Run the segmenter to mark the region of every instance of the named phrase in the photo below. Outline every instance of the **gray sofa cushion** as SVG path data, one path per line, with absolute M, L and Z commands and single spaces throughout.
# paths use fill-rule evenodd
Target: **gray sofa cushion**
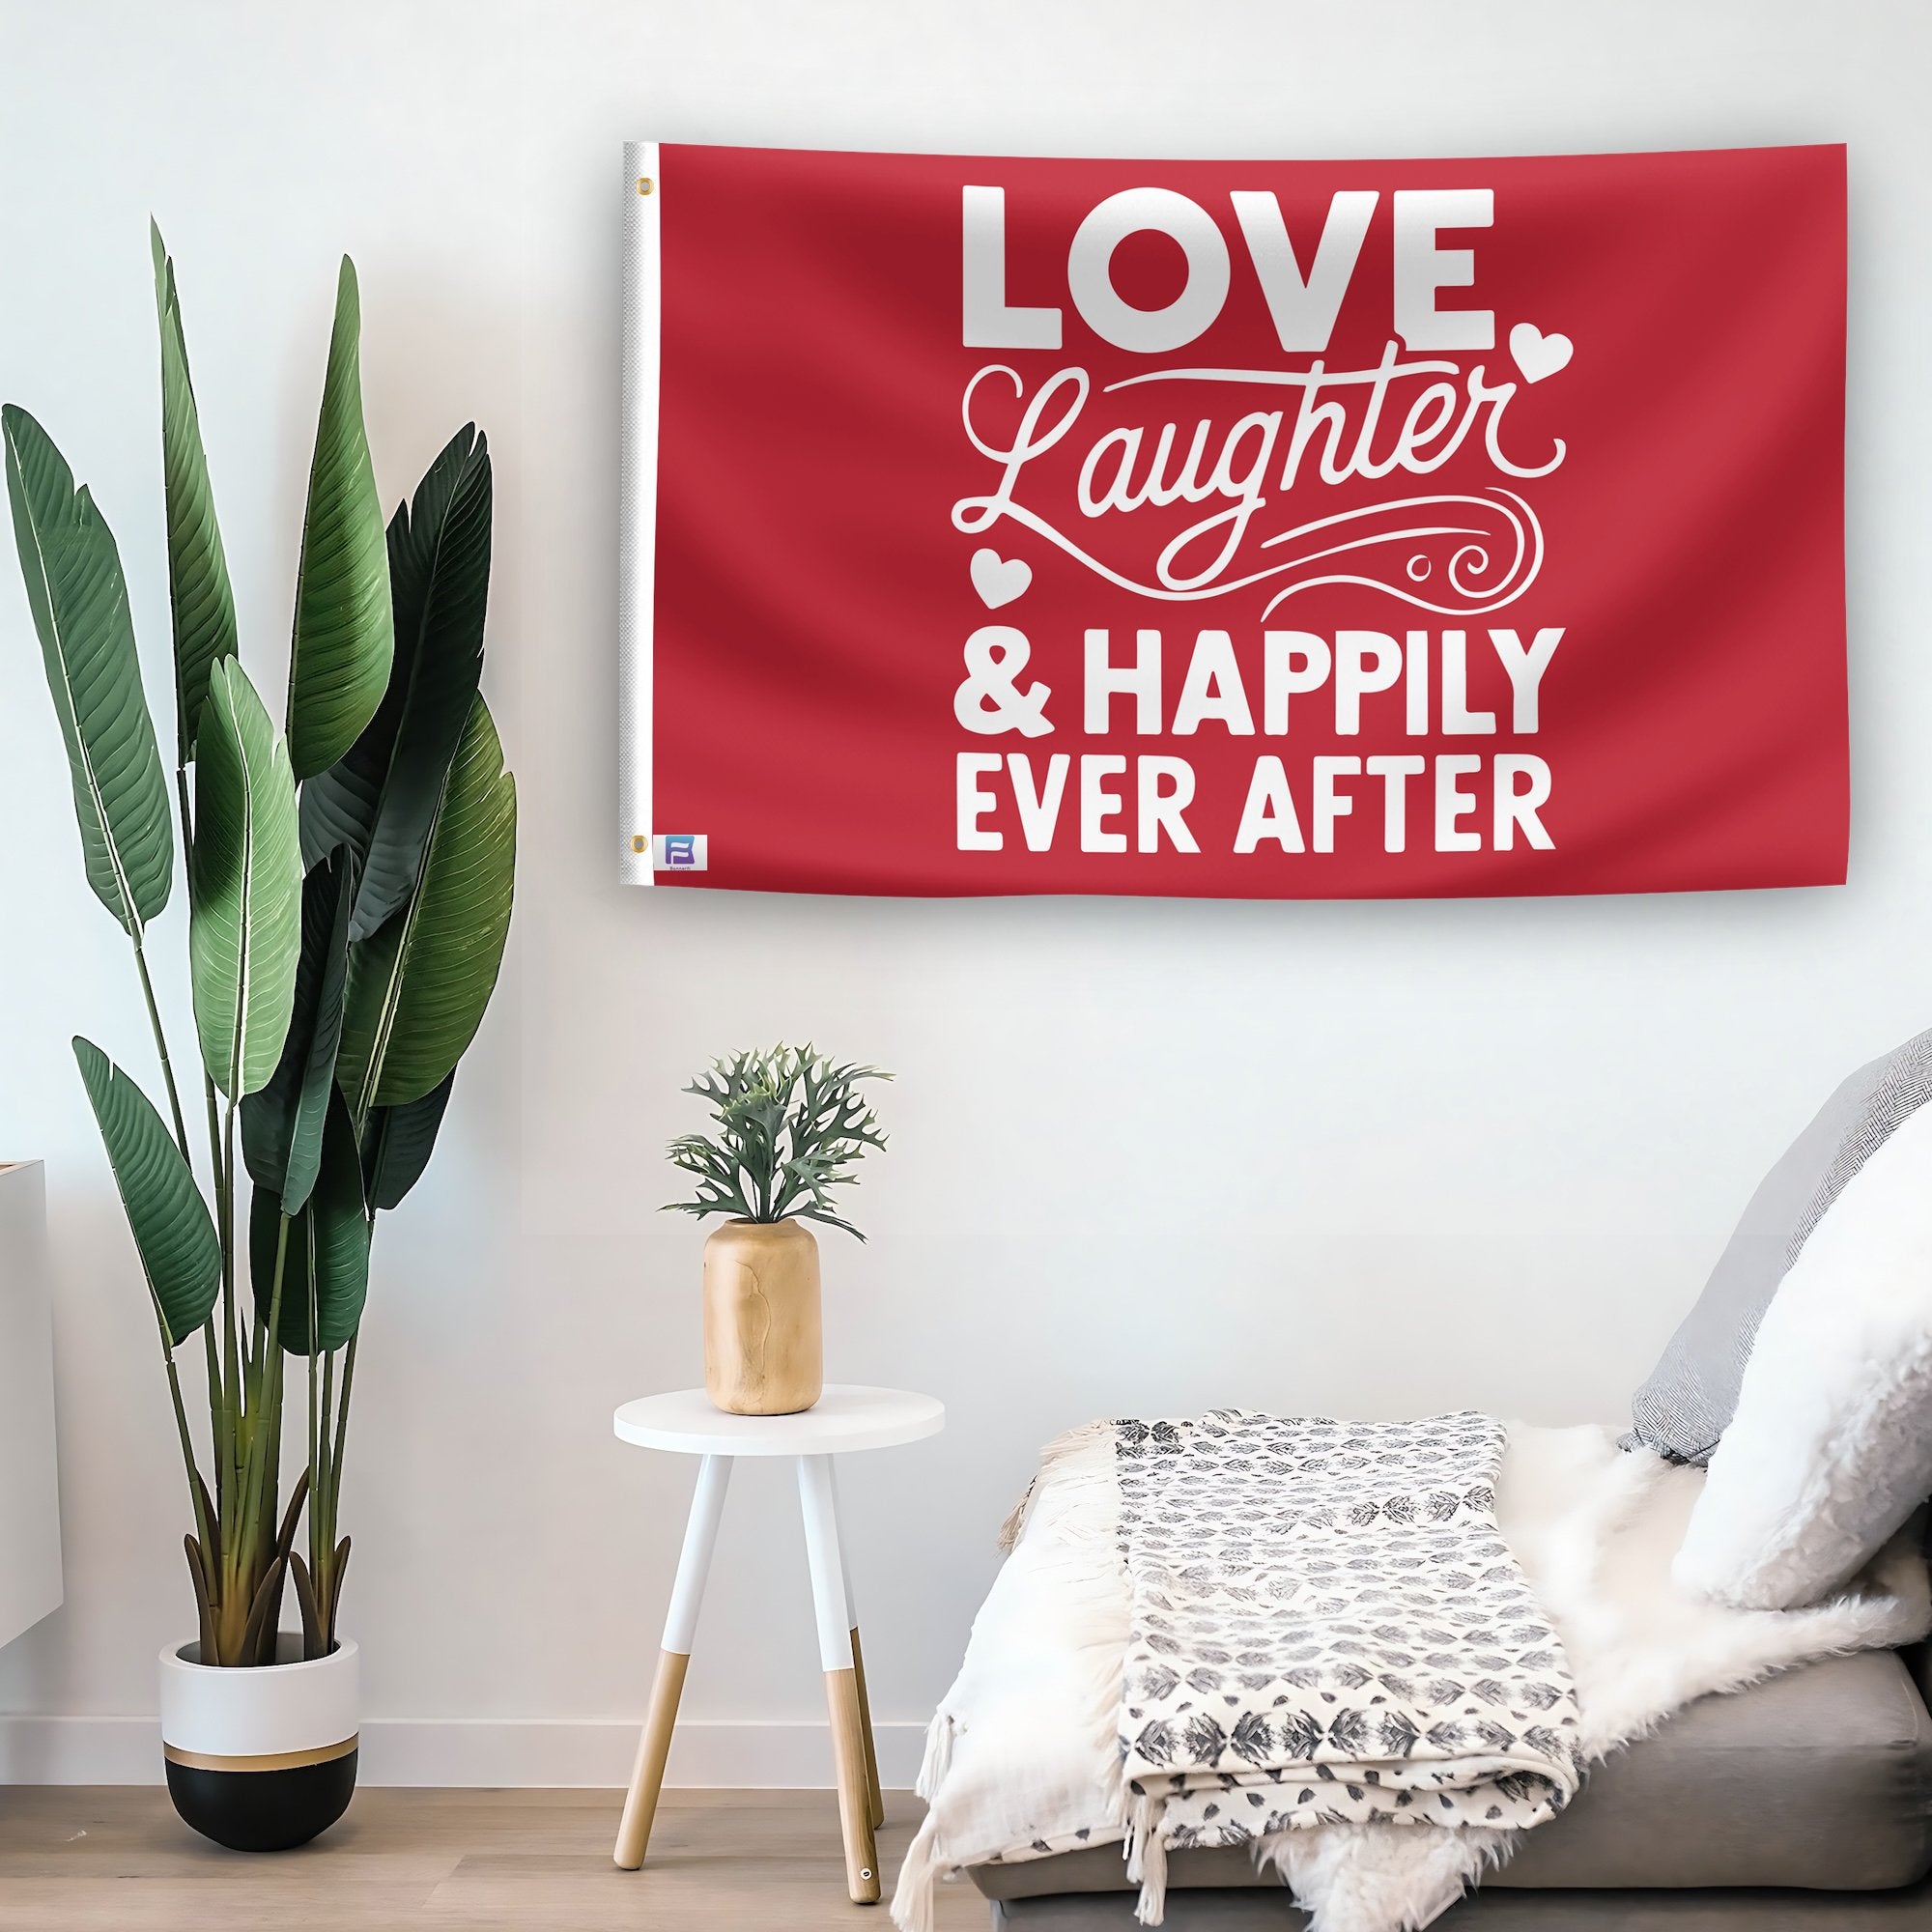
M 1582 1891 L 1560 1892 L 1485 1889 L 1469 1895 L 1434 1922 L 1429 1932 L 1927 1932 L 1932 1926 L 1932 1886 L 1902 1891 L 1847 1893 L 1783 1890 Z M 1168 1900 L 1162 1932 L 1308 1932 L 1308 1917 L 1279 1897 L 1252 1889 L 1173 1893 Z M 993 1902 L 993 1932 L 1138 1932 L 1133 1896 L 1117 1893 L 1075 1893 Z
M 1854 1175 L 1901 1123 L 1932 1095 L 1932 1030 L 1856 1071 L 1844 1081 L 1759 1185 L 1693 1308 L 1681 1324 L 1633 1404 L 1634 1429 L 1625 1446 L 1645 1445 L 1677 1461 L 1706 1463 L 1735 1411 L 1744 1369 L 1764 1312 L 1808 1238 Z
M 1595 1770 L 1565 1815 L 1525 1834 L 1517 1857 L 1485 1882 L 1485 1889 L 1777 1888 L 1859 1891 L 1908 1888 L 1932 1871 L 1932 1719 L 1897 1654 L 1873 1652 L 1806 1666 L 1742 1692 L 1701 1699 L 1654 1734 Z M 978 1866 L 970 1876 L 989 1898 L 1016 1898 L 1062 1892 L 1128 1890 L 1116 1844 L 1009 1865 Z M 1177 1852 L 1169 1861 L 1169 1889 L 1276 1887 L 1257 1875 L 1246 1850 Z
M 1902 1661 L 1892 1652 L 1870 1652 L 1806 1666 L 1742 1692 L 1701 1699 L 1643 1742 L 1600 1766 L 1567 1814 L 1525 1837 L 1521 1850 L 1499 1879 L 1517 1887 L 1783 1887 L 1827 1889 L 1886 1889 L 1912 1885 L 1932 1870 L 1932 1720 Z

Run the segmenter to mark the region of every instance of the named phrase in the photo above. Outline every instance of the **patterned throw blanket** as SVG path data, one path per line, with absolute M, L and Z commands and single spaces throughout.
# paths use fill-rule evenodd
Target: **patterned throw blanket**
M 1475 1411 L 1403 1423 L 1349 1423 L 1222 1410 L 1196 1421 L 1112 1424 L 1130 1622 L 1118 1732 L 1131 1807 L 1128 1876 L 1143 1885 L 1142 1918 L 1158 1923 L 1169 1849 L 1241 1843 L 1306 1825 L 1377 1821 L 1523 1829 L 1560 1812 L 1577 1788 L 1582 1769 L 1576 1692 L 1558 1641 L 1497 1525 L 1493 1492 L 1506 1437 L 1502 1424 Z
M 1310 1932 L 1409 1932 L 1432 1923 L 1522 1840 L 1510 1808 L 1465 1783 L 1431 1786 L 1430 1773 L 1469 1770 L 1490 1742 L 1463 1727 L 1547 1728 L 1597 1764 L 1693 1702 L 1830 1656 L 1913 1644 L 1932 1629 L 1932 1596 L 1917 1536 L 1907 1531 L 1847 1591 L 1804 1611 L 1747 1612 L 1686 1595 L 1669 1573 L 1705 1478 L 1701 1469 L 1618 1450 L 1614 1428 L 1511 1425 L 1498 1484 L 1499 1545 L 1481 1496 L 1493 1472 L 1493 1425 L 1464 1416 L 1405 1428 L 1270 1421 L 1232 1415 L 1165 1430 L 1101 1422 L 1071 1431 L 1047 1447 L 1029 1497 L 1009 1524 L 1015 1545 L 976 1617 L 960 1670 L 936 1710 L 917 1788 L 929 1806 L 904 1859 L 892 1911 L 899 1932 L 934 1932 L 935 1887 L 943 1877 L 1122 1844 L 1139 1812 L 1145 1873 L 1159 1879 L 1168 1829 L 1245 1839 L 1264 1810 L 1286 1824 L 1252 1840 L 1253 1861 L 1311 1915 Z M 1205 1453 L 1209 1466 L 1241 1460 L 1201 1538 L 1202 1560 L 1147 1548 L 1148 1496 L 1175 1490 L 1157 1522 L 1184 1521 L 1198 1486 L 1179 1480 L 1180 1458 Z M 1191 1605 L 1225 1563 L 1228 1611 L 1264 1637 L 1162 1650 L 1180 1619 L 1141 1600 L 1152 1578 L 1177 1572 L 1169 1601 Z M 1531 1768 L 1496 1740 L 1502 1778 L 1541 1776 L 1567 1797 L 1575 1773 L 1560 1752 Z M 1122 1755 L 1158 1719 L 1165 1761 L 1133 1755 L 1141 1797 L 1127 1791 Z M 1414 1480 L 1397 1440 L 1431 1437 L 1441 1480 Z M 1548 1714 L 1508 1694 L 1511 1656 L 1526 1681 L 1557 1691 Z M 1123 1696 L 1131 1639 L 1133 1669 L 1202 1674 L 1199 1686 L 1140 1681 Z M 1392 1531 L 1448 1528 L 1450 1548 L 1397 1549 Z M 1419 1832 L 1444 1797 L 1484 1822 Z M 1327 1686 L 1293 1680 L 1327 1657 L 1343 1667 Z M 1236 1732 L 1257 1745 L 1258 1766 L 1226 1747 Z M 1167 1807 L 1175 1776 L 1205 1788 Z M 1253 1583 L 1303 1568 L 1308 1586 Z M 1359 1607 L 1337 1577 L 1358 1590 L 1395 1598 Z M 1468 1607 L 1489 1589 L 1500 1591 L 1493 1617 Z M 1377 1791 L 1389 1807 L 1351 1822 Z M 1386 1762 L 1362 1762 L 1370 1732 Z M 1137 1526 L 1122 1534 L 1126 1489 Z M 1491 1643 L 1518 1627 L 1536 1636 Z

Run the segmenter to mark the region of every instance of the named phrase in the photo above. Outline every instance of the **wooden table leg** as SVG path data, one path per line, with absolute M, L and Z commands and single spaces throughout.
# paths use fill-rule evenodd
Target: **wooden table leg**
M 859 1627 L 855 1622 L 850 1629 L 850 1641 L 871 1822 L 875 1831 L 883 1827 L 886 1818 L 877 1762 L 876 1748 Z
M 849 1896 L 858 1904 L 877 1903 L 881 1895 L 871 1807 L 867 1778 L 864 1725 L 855 1671 L 849 1667 L 826 1673 L 826 1688 L 833 1738 L 842 1836 L 844 1841 Z
M 673 1587 L 650 1701 L 613 1850 L 613 1861 L 621 1869 L 636 1869 L 643 1862 L 660 1795 L 700 1603 L 720 1523 L 732 1464 L 729 1457 L 706 1456 L 701 1463 Z
M 650 1696 L 613 1853 L 614 1862 L 623 1869 L 637 1869 L 643 1861 L 659 1798 L 690 1655 L 666 1648 L 660 1652 Z
M 838 1527 L 841 1578 L 845 1595 L 846 1614 L 851 1623 L 850 1639 L 864 1747 L 871 1821 L 875 1832 L 885 1825 L 885 1812 L 877 1763 L 876 1747 L 857 1614 L 856 1598 L 853 1591 L 841 1522 Z M 836 1465 L 829 1464 L 835 1522 L 838 1516 L 838 1497 Z
M 881 1890 L 862 1713 L 829 1456 L 805 1456 L 797 1459 L 799 1489 L 822 1665 L 826 1678 L 849 1895 L 856 1903 L 877 1903 Z

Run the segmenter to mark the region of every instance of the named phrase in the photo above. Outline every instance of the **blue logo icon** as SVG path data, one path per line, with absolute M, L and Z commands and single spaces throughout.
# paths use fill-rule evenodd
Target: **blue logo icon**
M 658 834 L 653 840 L 653 869 L 660 870 L 704 871 L 708 868 L 708 839 L 703 834 Z

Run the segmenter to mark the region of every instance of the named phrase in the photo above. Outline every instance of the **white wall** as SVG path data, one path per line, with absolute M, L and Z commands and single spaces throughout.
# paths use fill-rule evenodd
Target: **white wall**
M 383 492 L 392 501 L 467 416 L 490 430 L 500 496 L 488 685 L 523 788 L 522 878 L 509 965 L 428 1181 L 383 1232 L 343 1512 L 356 1541 L 346 1619 L 364 1643 L 374 1776 L 617 1778 L 645 1686 L 691 1471 L 610 1439 L 613 1403 L 697 1378 L 696 1229 L 652 1210 L 670 1191 L 661 1143 L 692 1119 L 678 1084 L 713 1049 L 791 1034 L 891 1065 L 894 1148 L 862 1191 L 868 1247 L 827 1237 L 829 1359 L 836 1377 L 931 1388 L 953 1413 L 938 1442 L 853 1463 L 846 1478 L 875 1700 L 896 1760 L 948 1678 L 1036 1443 L 1089 1414 L 1244 1404 L 1390 1414 L 1472 1403 L 1548 1419 L 1614 1416 L 1707 1269 L 1755 1177 L 1843 1070 L 1932 1020 L 1932 654 L 1925 649 L 1932 213 L 1932 14 L 1915 2 L 1330 0 L 752 4 L 91 4 L 12 5 L 0 29 L 0 389 L 48 422 L 120 532 L 155 693 L 168 689 L 147 212 L 172 243 L 251 667 L 277 681 L 336 251 L 362 270 L 368 405 Z M 1839 892 L 1517 904 L 884 903 L 626 891 L 611 876 L 620 141 L 626 136 L 889 149 L 1290 156 L 1566 151 L 1850 139 L 1853 205 L 1850 551 L 1856 792 L 1852 884 Z M 65 1040 L 80 1028 L 145 1068 L 144 1030 L 119 933 L 83 889 L 54 725 L 11 567 L 0 604 L 0 1155 L 45 1155 L 55 1239 L 68 1605 L 0 1659 L 0 1776 L 153 1774 L 154 1652 L 189 1631 L 183 1504 L 146 1305 Z M 794 1513 L 775 1470 L 750 1470 L 735 1494 L 688 1693 L 687 1779 L 819 1776 L 817 1677 Z M 156 939 L 185 1044 L 179 911 Z

